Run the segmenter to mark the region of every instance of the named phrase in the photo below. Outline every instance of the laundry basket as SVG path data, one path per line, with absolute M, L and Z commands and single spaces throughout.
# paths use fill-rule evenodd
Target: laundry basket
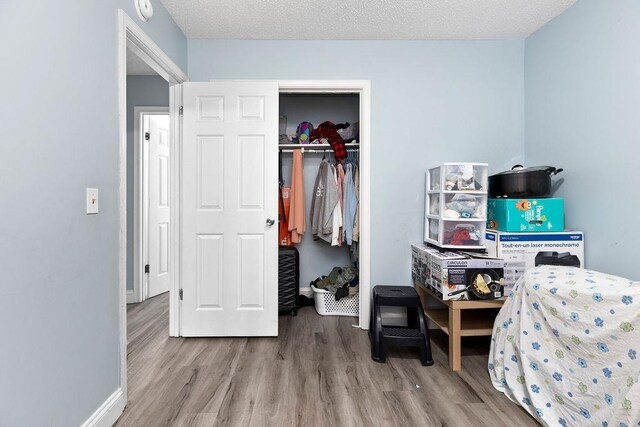
M 338 301 L 335 300 L 335 295 L 328 291 L 317 288 L 311 284 L 311 288 L 314 294 L 316 312 L 321 315 L 346 316 L 356 317 L 359 316 L 359 292 L 352 296 L 342 298 Z

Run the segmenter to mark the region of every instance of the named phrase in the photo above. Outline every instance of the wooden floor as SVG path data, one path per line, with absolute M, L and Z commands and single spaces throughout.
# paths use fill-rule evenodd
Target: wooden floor
M 117 426 L 210 426 L 214 425 L 297 426 L 462 426 L 537 425 L 524 411 L 492 387 L 486 368 L 488 349 L 488 339 L 474 339 L 464 342 L 475 346 L 463 354 L 463 371 L 454 374 L 447 368 L 446 336 L 434 332 L 432 336 L 435 366 L 421 367 L 417 352 L 412 349 L 389 351 L 386 365 L 371 361 L 367 332 L 351 327 L 356 318 L 319 316 L 312 307 L 301 308 L 297 317 L 281 316 L 279 320 L 279 338 L 168 338 L 168 293 L 128 308 L 128 373 L 129 403 Z

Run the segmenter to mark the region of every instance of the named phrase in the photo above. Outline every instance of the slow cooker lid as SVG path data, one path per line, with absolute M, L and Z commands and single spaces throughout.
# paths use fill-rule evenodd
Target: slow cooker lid
M 514 169 L 501 172 L 498 173 L 492 176 L 522 174 L 532 172 L 542 171 L 546 171 L 550 169 L 554 170 L 556 169 L 555 167 L 547 166 L 533 166 L 535 167 L 530 167 Z

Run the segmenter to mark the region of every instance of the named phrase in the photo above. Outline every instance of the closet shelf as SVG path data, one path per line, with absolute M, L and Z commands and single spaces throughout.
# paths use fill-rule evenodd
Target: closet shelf
M 317 151 L 332 150 L 331 144 L 279 144 L 278 147 L 280 149 L 296 149 L 303 148 L 307 151 Z M 361 144 L 357 143 L 347 143 L 345 145 L 346 149 L 355 148 L 359 148 Z

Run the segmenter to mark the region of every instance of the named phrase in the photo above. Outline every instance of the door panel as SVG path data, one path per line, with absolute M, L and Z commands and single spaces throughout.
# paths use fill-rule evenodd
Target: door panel
M 158 208 L 168 208 L 168 167 L 169 161 L 168 156 L 164 155 L 159 155 L 158 158 L 158 183 L 157 181 L 159 195 L 158 200 Z
M 149 226 L 149 254 L 148 258 L 149 268 L 147 298 L 169 291 L 170 286 L 169 265 L 169 220 L 170 216 L 169 199 L 169 130 L 170 119 L 169 115 L 149 115 L 149 138 L 148 144 L 149 160 L 149 200 L 148 204 Z
M 239 177 L 240 203 L 239 208 L 243 210 L 263 210 L 264 206 L 263 202 L 265 189 L 264 170 L 265 155 L 264 157 L 265 142 L 264 137 L 259 135 L 240 135 L 237 142 Z
M 224 184 L 223 163 L 223 136 L 204 136 L 197 139 L 198 149 L 198 173 L 197 175 L 198 201 L 197 205 L 199 209 L 210 209 L 219 210 L 223 209 L 223 188 Z
M 269 225 L 267 220 L 277 217 L 277 191 L 278 85 L 274 82 L 183 83 L 183 127 L 181 173 L 181 237 L 181 282 L 183 293 L 181 312 L 181 336 L 277 336 L 277 226 Z
M 239 250 L 238 263 L 238 269 L 240 273 L 239 284 L 240 288 L 238 302 L 240 309 L 263 309 L 264 305 L 263 297 L 264 287 L 264 276 L 262 273 L 264 266 L 264 240 L 262 235 L 238 235 L 238 246 Z
M 158 224 L 159 238 L 159 246 L 158 271 L 158 275 L 163 275 L 168 274 L 168 223 L 162 223 Z
M 222 292 L 224 285 L 224 239 L 223 235 L 197 235 L 197 269 L 196 310 L 211 309 L 222 309 Z

